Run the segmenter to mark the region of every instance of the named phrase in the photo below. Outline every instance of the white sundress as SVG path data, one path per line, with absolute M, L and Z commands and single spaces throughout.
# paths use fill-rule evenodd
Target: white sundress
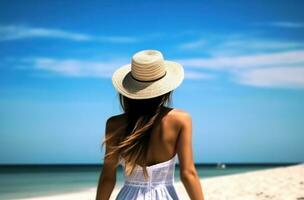
M 145 180 L 142 167 L 138 165 L 135 168 L 132 174 L 127 176 L 124 170 L 124 174 L 124 184 L 117 195 L 116 200 L 176 200 L 180 200 L 176 192 L 173 184 L 174 182 L 174 175 L 176 159 L 176 153 L 175 156 L 169 160 L 153 165 L 147 167 L 147 171 L 149 175 L 148 180 Z M 119 161 L 123 168 L 124 169 L 124 159 L 120 157 Z

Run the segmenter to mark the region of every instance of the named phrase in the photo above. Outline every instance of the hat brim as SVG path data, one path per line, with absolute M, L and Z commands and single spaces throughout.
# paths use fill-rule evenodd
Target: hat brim
M 135 79 L 131 76 L 131 64 L 124 65 L 116 70 L 113 74 L 112 78 L 112 82 L 116 90 L 123 95 L 128 97 L 132 99 L 146 99 L 156 97 L 162 95 L 171 91 L 177 88 L 182 82 L 184 78 L 184 70 L 181 64 L 171 61 L 165 60 L 164 65 L 166 72 L 165 76 L 155 81 L 139 81 Z

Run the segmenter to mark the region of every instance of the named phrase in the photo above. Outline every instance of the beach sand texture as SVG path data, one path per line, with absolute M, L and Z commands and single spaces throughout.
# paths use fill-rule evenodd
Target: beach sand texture
M 201 181 L 205 198 L 205 200 L 266 200 L 270 199 L 277 200 L 304 200 L 304 164 L 295 165 L 286 167 L 278 167 L 271 169 L 262 170 L 218 177 L 206 178 Z M 66 194 L 44 197 L 27 198 L 27 200 L 94 200 L 96 192 L 96 188 L 90 188 L 92 189 Z M 189 199 L 186 190 L 181 182 L 177 182 L 175 185 L 179 197 L 183 200 Z M 120 187 L 116 187 L 113 192 L 111 199 L 115 199 Z

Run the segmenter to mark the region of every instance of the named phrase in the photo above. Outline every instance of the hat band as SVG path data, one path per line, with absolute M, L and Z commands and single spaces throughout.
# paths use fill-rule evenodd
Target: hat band
M 136 78 L 132 75 L 132 74 L 131 72 L 131 77 L 135 80 L 141 82 L 153 82 L 158 80 L 161 79 L 166 75 L 167 71 L 165 71 L 165 73 L 161 76 L 155 79 L 151 80 L 140 80 Z

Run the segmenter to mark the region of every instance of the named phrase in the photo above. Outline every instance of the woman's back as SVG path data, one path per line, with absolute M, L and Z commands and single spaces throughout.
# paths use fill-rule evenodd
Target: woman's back
M 158 163 L 164 162 L 173 158 L 177 152 L 177 146 L 179 133 L 181 126 L 181 121 L 183 120 L 183 116 L 187 115 L 187 113 L 181 110 L 176 109 L 167 107 L 163 107 L 160 116 L 153 126 L 153 127 L 150 133 L 150 138 L 148 150 L 146 158 L 147 161 L 146 166 L 154 165 Z M 127 122 L 125 114 L 117 115 L 111 118 L 113 126 L 117 128 L 121 127 L 125 127 Z
M 149 178 L 145 180 L 142 167 L 138 164 L 131 175 L 124 174 L 124 184 L 117 196 L 116 199 L 179 199 L 177 194 L 173 185 L 174 181 L 175 161 L 176 163 L 178 138 L 180 127 L 179 121 L 184 113 L 183 111 L 171 108 L 163 107 L 159 119 L 155 123 L 150 133 L 151 134 L 147 156 L 147 170 Z M 115 124 L 118 126 L 124 127 L 126 122 L 124 115 L 117 115 L 115 121 L 120 124 Z M 119 161 L 125 170 L 125 161 L 123 157 L 119 157 Z

